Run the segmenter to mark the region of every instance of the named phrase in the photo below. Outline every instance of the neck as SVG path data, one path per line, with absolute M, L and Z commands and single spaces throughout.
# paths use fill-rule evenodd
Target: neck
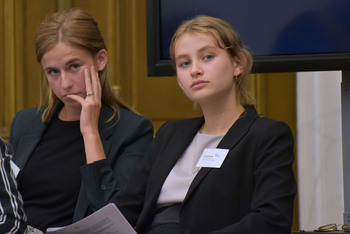
M 58 115 L 58 118 L 64 121 L 75 121 L 80 120 L 81 109 L 74 108 L 70 108 L 65 106 L 63 106 Z
M 232 126 L 244 111 L 244 108 L 241 104 L 237 103 L 233 105 L 220 106 L 219 104 L 211 108 L 202 108 L 204 116 L 205 122 L 201 130 L 200 129 L 200 133 L 206 134 L 219 135 L 225 135 L 227 132 Z

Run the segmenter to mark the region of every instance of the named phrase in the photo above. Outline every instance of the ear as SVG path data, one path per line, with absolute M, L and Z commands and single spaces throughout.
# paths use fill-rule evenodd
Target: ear
M 108 55 L 106 50 L 105 49 L 101 49 L 98 53 L 96 57 L 98 71 L 100 71 L 104 70 L 107 64 L 108 60 Z
M 234 74 L 236 76 L 238 76 L 243 72 L 244 68 L 244 61 L 242 61 L 240 57 L 236 56 L 233 60 Z

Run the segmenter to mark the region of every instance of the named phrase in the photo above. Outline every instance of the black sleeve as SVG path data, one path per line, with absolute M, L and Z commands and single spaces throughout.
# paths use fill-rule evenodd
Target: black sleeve
M 22 198 L 20 194 L 17 189 L 17 183 L 13 172 L 11 168 L 11 157 L 7 153 L 4 143 L 0 139 L 0 149 L 1 147 L 0 156 L 0 233 L 24 233 L 27 227 L 26 222 L 26 218 L 25 214 L 23 210 L 23 203 Z

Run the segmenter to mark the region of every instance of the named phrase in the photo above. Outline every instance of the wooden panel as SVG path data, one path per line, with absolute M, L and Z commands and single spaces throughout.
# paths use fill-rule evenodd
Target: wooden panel
M 135 31 L 135 23 L 137 19 L 135 9 L 135 0 L 126 1 L 122 0 L 120 3 L 119 21 L 118 23 L 119 27 L 118 44 L 118 51 L 114 51 L 121 54 L 118 61 L 118 66 L 119 70 L 117 79 L 120 87 L 120 93 L 121 97 L 138 110 L 138 89 L 137 84 L 138 80 L 142 79 L 143 77 L 137 74 L 138 67 L 137 66 L 137 62 L 138 58 L 135 56 L 135 52 L 137 44 L 137 37 L 141 36 Z
M 107 8 L 108 10 L 108 5 L 109 1 L 107 0 L 98 0 L 100 1 L 92 0 L 73 0 L 72 7 L 76 8 L 80 8 L 87 11 L 93 15 L 95 19 L 98 23 L 100 29 L 104 37 L 106 36 L 106 28 L 112 25 L 107 25 L 106 22 L 107 17 L 106 12 Z
M 3 102 L 5 109 L 3 114 L 4 122 L 3 130 L 2 134 L 7 137 L 9 130 L 9 119 L 13 116 L 14 110 L 15 100 L 14 96 L 15 84 L 15 55 L 14 57 L 15 49 L 15 45 L 14 41 L 15 37 L 15 26 L 14 22 L 15 16 L 15 3 L 5 0 L 3 3 L 3 7 L 2 16 L 4 20 L 3 29 L 3 40 L 4 46 L 2 51 L 3 59 L 3 80 L 2 84 L 4 88 L 4 92 L 2 96 Z
M 38 106 L 40 102 L 41 82 L 45 82 L 45 79 L 42 70 L 41 66 L 36 60 L 35 50 L 34 45 L 34 39 L 36 32 L 37 28 L 41 22 L 47 15 L 52 13 L 57 10 L 57 1 L 35 0 L 27 0 L 24 16 L 25 31 L 24 34 L 23 42 L 25 46 L 24 61 L 25 65 L 23 81 L 25 89 L 23 93 L 24 97 L 24 106 L 25 108 Z
M 278 120 L 282 120 L 288 124 L 294 131 L 296 127 L 296 90 L 295 73 L 272 73 L 268 75 L 266 81 L 266 111 L 265 115 Z
M 6 135 L 6 130 L 5 111 L 6 111 L 5 104 L 4 94 L 6 94 L 5 91 L 5 80 L 4 63 L 5 59 L 4 54 L 5 47 L 4 38 L 4 25 L 5 21 L 4 12 L 4 0 L 0 0 L 0 52 L 1 50 L 0 57 L 0 93 L 2 96 L 0 99 L 0 136 L 2 136 Z
M 21 86 L 18 82 L 17 78 L 21 75 L 23 63 L 20 59 L 17 59 L 16 53 L 21 53 L 21 46 L 18 46 L 18 38 L 22 32 L 20 24 L 21 22 L 21 13 L 22 6 L 21 2 L 5 0 L 1 3 L 2 7 L 1 16 L 3 20 L 2 29 L 2 46 L 3 44 L 2 53 L 2 63 L 3 69 L 1 69 L 3 73 L 2 76 L 1 85 L 3 88 L 2 98 L 3 102 L 4 110 L 2 118 L 2 125 L 1 133 L 6 139 L 9 133 L 10 124 L 16 110 L 16 106 L 22 104 L 20 99 L 16 98 L 16 92 L 18 87 L 21 92 Z
M 4 70 L 4 45 L 4 25 L 5 21 L 4 12 L 4 0 L 0 0 L 0 53 L 0 93 L 3 94 L 5 93 L 4 81 L 5 77 Z M 5 108 L 4 107 L 4 100 L 2 97 L 0 100 L 0 113 L 4 113 Z M 3 114 L 0 114 L 0 128 L 4 127 L 4 118 Z

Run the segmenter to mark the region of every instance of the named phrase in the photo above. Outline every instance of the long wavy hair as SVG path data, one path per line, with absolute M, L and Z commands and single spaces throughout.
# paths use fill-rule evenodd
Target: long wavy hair
M 86 50 L 94 57 L 95 57 L 100 50 L 103 49 L 107 50 L 105 42 L 96 22 L 91 14 L 80 9 L 69 9 L 52 14 L 46 17 L 38 27 L 35 39 L 35 48 L 37 60 L 40 64 L 44 54 L 59 42 L 63 42 L 69 45 Z M 101 102 L 113 108 L 113 115 L 106 121 L 109 122 L 119 113 L 119 108 L 122 107 L 131 110 L 133 110 L 116 95 L 111 88 L 106 65 L 105 70 L 99 71 L 99 76 L 102 89 L 102 93 Z M 47 106 L 42 115 L 42 121 L 47 122 L 57 104 L 61 102 L 48 84 L 47 80 L 45 79 L 46 88 L 47 92 L 44 101 L 40 104 Z

